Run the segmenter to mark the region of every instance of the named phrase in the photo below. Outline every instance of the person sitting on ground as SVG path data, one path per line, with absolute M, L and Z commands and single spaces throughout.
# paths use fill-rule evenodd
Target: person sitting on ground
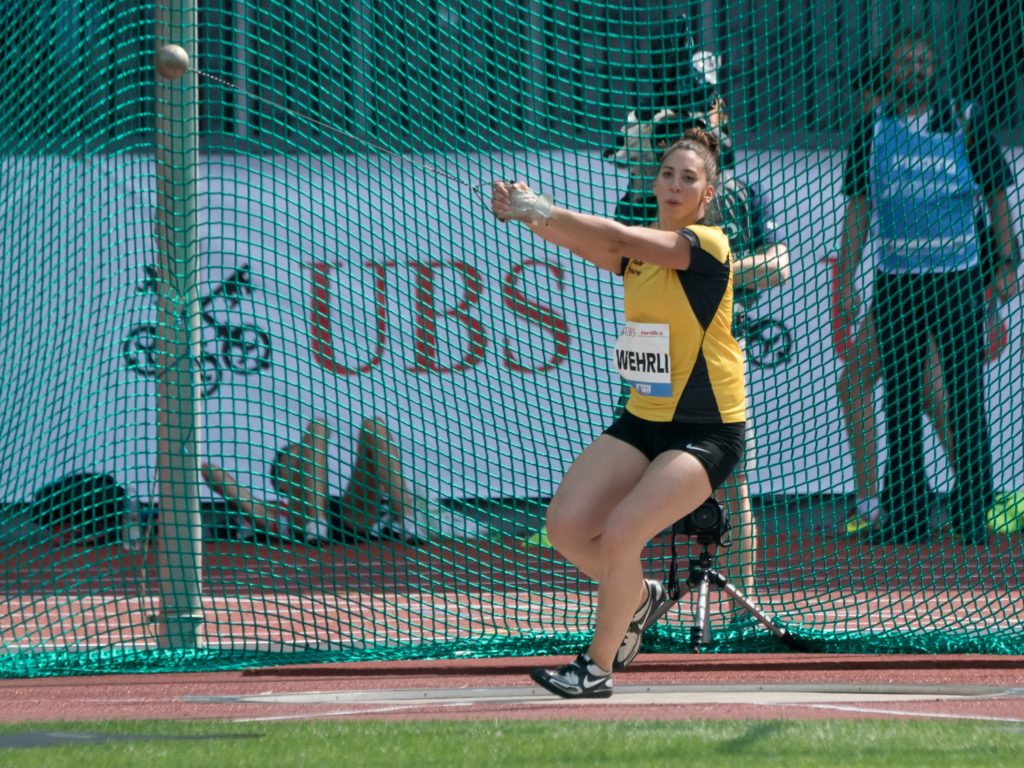
M 333 532 L 343 538 L 355 537 L 373 540 L 387 538 L 415 544 L 423 541 L 413 519 L 416 499 L 403 477 L 399 451 L 383 421 L 375 417 L 362 421 L 357 438 L 354 465 L 347 486 L 340 497 L 329 496 L 327 477 L 327 446 L 330 429 L 323 419 L 313 419 L 307 424 L 299 441 L 277 451 L 268 471 L 272 486 L 281 497 L 272 501 L 259 501 L 225 469 L 211 462 L 202 464 L 202 475 L 209 487 L 225 499 L 235 511 L 243 515 L 264 535 L 292 538 L 293 531 L 308 544 L 317 545 L 330 541 Z

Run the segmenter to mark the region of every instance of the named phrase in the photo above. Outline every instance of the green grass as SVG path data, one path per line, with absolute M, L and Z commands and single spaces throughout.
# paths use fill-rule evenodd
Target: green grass
M 1024 726 L 1000 722 L 911 720 L 602 722 L 557 720 L 551 721 L 318 721 L 254 723 L 149 721 L 85 723 L 41 723 L 0 725 L 0 765 L 22 768 L 103 768 L 177 766 L 192 768 L 285 768 L 291 766 L 372 768 L 491 766 L 504 768 L 656 766 L 745 768 L 823 766 L 880 768 L 964 766 L 1020 766 L 1024 749 Z M 29 747 L 8 747 L 15 739 L 44 735 L 81 739 L 80 743 Z

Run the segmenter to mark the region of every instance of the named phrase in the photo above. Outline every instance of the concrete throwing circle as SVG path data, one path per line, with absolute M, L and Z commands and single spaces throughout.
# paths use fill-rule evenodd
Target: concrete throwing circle
M 597 705 L 660 704 L 683 705 L 722 704 L 801 705 L 823 703 L 834 704 L 986 699 L 1024 696 L 1024 689 L 989 686 L 805 684 L 801 685 L 628 685 L 618 686 L 610 699 L 582 700 L 578 703 Z M 415 704 L 422 706 L 470 706 L 476 704 L 537 704 L 566 702 L 539 687 L 512 687 L 399 689 L 347 691 L 323 691 L 207 696 L 182 696 L 182 702 L 276 704 L 296 706 L 313 705 L 372 707 Z

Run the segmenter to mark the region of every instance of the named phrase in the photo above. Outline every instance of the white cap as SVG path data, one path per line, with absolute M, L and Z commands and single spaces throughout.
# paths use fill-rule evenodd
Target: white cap
M 693 71 L 697 74 L 708 84 L 713 86 L 718 84 L 718 70 L 721 65 L 720 59 L 713 52 L 705 50 L 699 50 L 694 52 L 691 58 L 691 64 Z

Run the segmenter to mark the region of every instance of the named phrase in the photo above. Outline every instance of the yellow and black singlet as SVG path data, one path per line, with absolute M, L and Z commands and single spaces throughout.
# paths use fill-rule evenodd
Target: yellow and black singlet
M 639 335 L 650 329 L 666 329 L 667 355 L 664 377 L 672 384 L 660 391 L 641 384 L 632 386 L 627 411 L 640 418 L 655 422 L 733 423 L 745 421 L 745 394 L 742 352 L 731 332 L 733 295 L 731 259 L 728 240 L 721 228 L 697 224 L 679 231 L 691 244 L 691 263 L 689 269 L 679 270 L 651 265 L 635 259 L 624 259 L 622 267 L 626 327 L 619 342 L 628 334 Z M 630 352 L 628 344 L 615 350 L 619 367 L 656 368 L 656 356 Z M 656 390 L 659 395 L 645 394 Z

